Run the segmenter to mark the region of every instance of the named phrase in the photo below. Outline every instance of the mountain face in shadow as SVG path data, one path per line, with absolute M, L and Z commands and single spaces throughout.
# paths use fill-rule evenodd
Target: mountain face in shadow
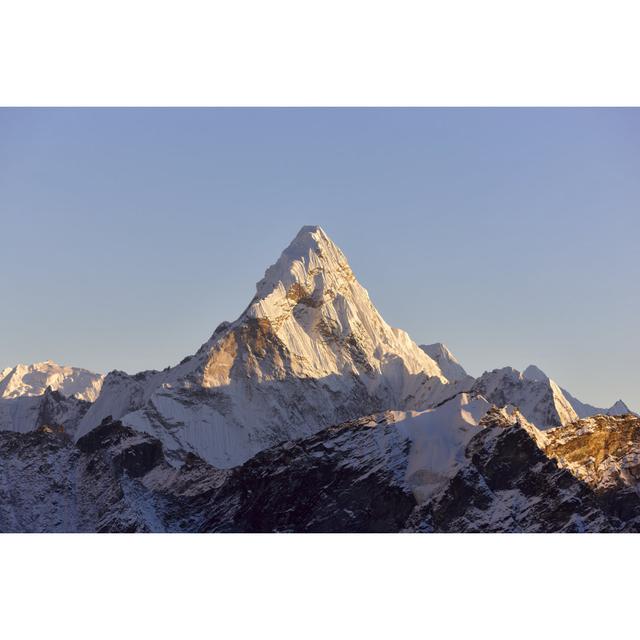
M 546 433 L 494 407 L 485 412 L 479 424 L 452 425 L 462 437 L 444 440 L 434 433 L 430 445 L 450 449 L 452 464 L 435 472 L 434 460 L 415 451 L 419 429 L 411 430 L 412 421 L 425 419 L 420 415 L 379 414 L 325 429 L 313 435 L 267 449 L 233 469 L 218 469 L 190 454 L 178 469 L 167 460 L 161 441 L 109 419 L 74 443 L 67 434 L 46 427 L 25 434 L 0 432 L 0 531 L 114 532 L 601 532 L 640 530 L 640 501 L 636 479 L 640 437 L 640 419 L 633 416 L 592 418 L 587 430 L 582 420 Z M 438 477 L 425 493 L 415 481 L 416 464 L 422 464 L 420 477 Z M 432 412 L 458 413 L 458 408 L 469 406 L 453 400 Z M 594 464 L 594 453 L 605 441 L 607 454 Z

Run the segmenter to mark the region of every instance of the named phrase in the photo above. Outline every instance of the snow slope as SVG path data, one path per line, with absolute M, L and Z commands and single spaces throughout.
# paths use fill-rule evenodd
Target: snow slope
M 387 421 L 395 424 L 397 429 L 412 442 L 406 472 L 406 478 L 418 502 L 423 502 L 440 486 L 447 480 L 453 477 L 460 465 L 464 463 L 464 452 L 469 441 L 480 429 L 480 422 L 492 405 L 480 396 L 474 397 L 464 393 L 436 408 L 421 412 L 390 412 L 387 417 Z

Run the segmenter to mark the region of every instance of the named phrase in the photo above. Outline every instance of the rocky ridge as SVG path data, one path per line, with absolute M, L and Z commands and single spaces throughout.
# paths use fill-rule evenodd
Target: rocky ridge
M 191 454 L 178 469 L 167 460 L 161 441 L 108 419 L 75 443 L 68 435 L 47 427 L 23 434 L 0 431 L 0 531 L 373 532 L 527 532 L 640 531 L 637 446 L 640 441 L 640 420 L 634 416 L 592 418 L 544 432 L 530 425 L 518 412 L 509 413 L 496 407 L 481 408 L 484 398 L 456 398 L 431 411 L 441 431 L 411 427 L 411 420 L 425 420 L 424 414 L 406 417 L 387 413 L 374 415 L 323 430 L 311 436 L 268 448 L 234 469 L 217 469 Z M 474 402 L 480 419 L 456 424 L 452 417 L 472 412 Z M 422 455 L 437 448 L 453 461 L 443 469 L 441 456 Z M 440 441 L 447 429 L 461 436 Z M 433 479 L 427 491 L 420 491 L 426 477 Z M 426 433 L 432 447 L 423 448 Z

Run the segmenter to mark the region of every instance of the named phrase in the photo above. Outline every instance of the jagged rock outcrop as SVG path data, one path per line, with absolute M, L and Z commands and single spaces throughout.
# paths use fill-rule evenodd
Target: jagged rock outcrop
M 640 419 L 629 414 L 621 416 L 610 416 L 600 415 L 580 420 L 564 427 L 548 430 L 545 434 L 545 450 L 547 454 L 557 459 L 563 467 L 571 469 L 574 474 L 599 491 L 636 485 L 640 483 Z
M 145 532 L 198 531 L 205 517 L 207 502 L 228 473 L 214 469 L 198 458 L 189 455 L 181 468 L 177 469 L 167 464 L 160 441 L 125 427 L 120 423 L 107 420 L 75 443 L 67 434 L 44 428 L 26 433 L 0 432 L 0 532 Z
M 426 412 L 389 412 L 355 420 L 265 450 L 233 469 L 219 470 L 190 454 L 179 468 L 169 463 L 160 441 L 109 419 L 74 443 L 68 435 L 46 425 L 29 433 L 0 432 L 0 531 L 32 531 L 351 532 L 523 532 L 640 531 L 639 468 L 640 419 L 633 416 L 592 418 L 542 433 L 515 411 L 510 413 L 487 404 L 483 398 L 464 395 Z
M 21 434 L 0 431 L 0 531 L 92 531 L 103 532 L 204 531 L 398 531 L 416 503 L 403 478 L 410 442 L 391 425 L 379 427 L 366 418 L 353 424 L 330 428 L 303 441 L 289 443 L 264 452 L 234 470 L 217 470 L 195 456 L 188 456 L 179 470 L 167 463 L 159 441 L 108 419 L 74 444 L 68 436 L 47 429 Z
M 445 487 L 427 502 L 417 507 L 407 523 L 406 531 L 431 532 L 569 532 L 589 531 L 600 532 L 621 530 L 624 525 L 604 508 L 591 490 L 568 471 L 560 468 L 556 461 L 547 457 L 537 444 L 530 431 L 519 424 L 512 426 L 487 426 L 470 443 L 465 452 L 468 462 Z
M 415 500 L 404 476 L 411 442 L 391 425 L 365 419 L 325 430 L 313 436 L 266 450 L 232 471 L 228 480 L 217 493 L 201 531 L 216 532 L 394 532 L 400 529 L 415 506 Z

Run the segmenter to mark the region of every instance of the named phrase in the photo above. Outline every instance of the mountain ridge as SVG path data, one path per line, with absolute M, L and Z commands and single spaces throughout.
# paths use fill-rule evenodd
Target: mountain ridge
M 104 376 L 81 368 L 60 365 L 51 360 L 29 364 L 18 364 L 0 371 L 0 399 L 9 399 L 24 396 L 34 396 L 43 395 L 48 386 L 54 391 L 59 391 L 67 397 L 72 396 L 85 401 L 92 402 L 97 398 L 100 392 Z
M 597 407 L 579 400 L 564 388 L 560 390 L 573 408 L 579 418 L 585 418 L 596 415 L 617 415 L 632 414 L 637 415 L 619 398 L 611 407 L 607 408 Z M 529 365 L 523 372 L 524 377 L 535 381 L 542 380 L 549 380 L 550 378 L 540 368 L 535 365 Z
M 158 439 L 108 419 L 75 442 L 65 433 L 46 428 L 26 433 L 0 432 L 0 531 L 116 532 L 640 532 L 640 419 L 632 416 L 614 417 L 600 416 L 542 432 L 520 418 L 470 398 L 442 405 L 445 419 L 437 430 L 421 429 L 413 420 L 436 414 L 370 416 L 324 429 L 312 435 L 265 449 L 241 465 L 228 470 L 217 469 L 191 454 L 175 469 Z M 446 430 L 449 413 L 474 402 L 479 410 L 471 421 Z M 420 444 L 445 447 L 453 464 L 442 466 L 447 457 L 430 457 Z M 604 441 L 608 456 L 593 459 Z M 415 491 L 428 479 L 428 492 Z M 421 466 L 417 486 L 415 461 Z

